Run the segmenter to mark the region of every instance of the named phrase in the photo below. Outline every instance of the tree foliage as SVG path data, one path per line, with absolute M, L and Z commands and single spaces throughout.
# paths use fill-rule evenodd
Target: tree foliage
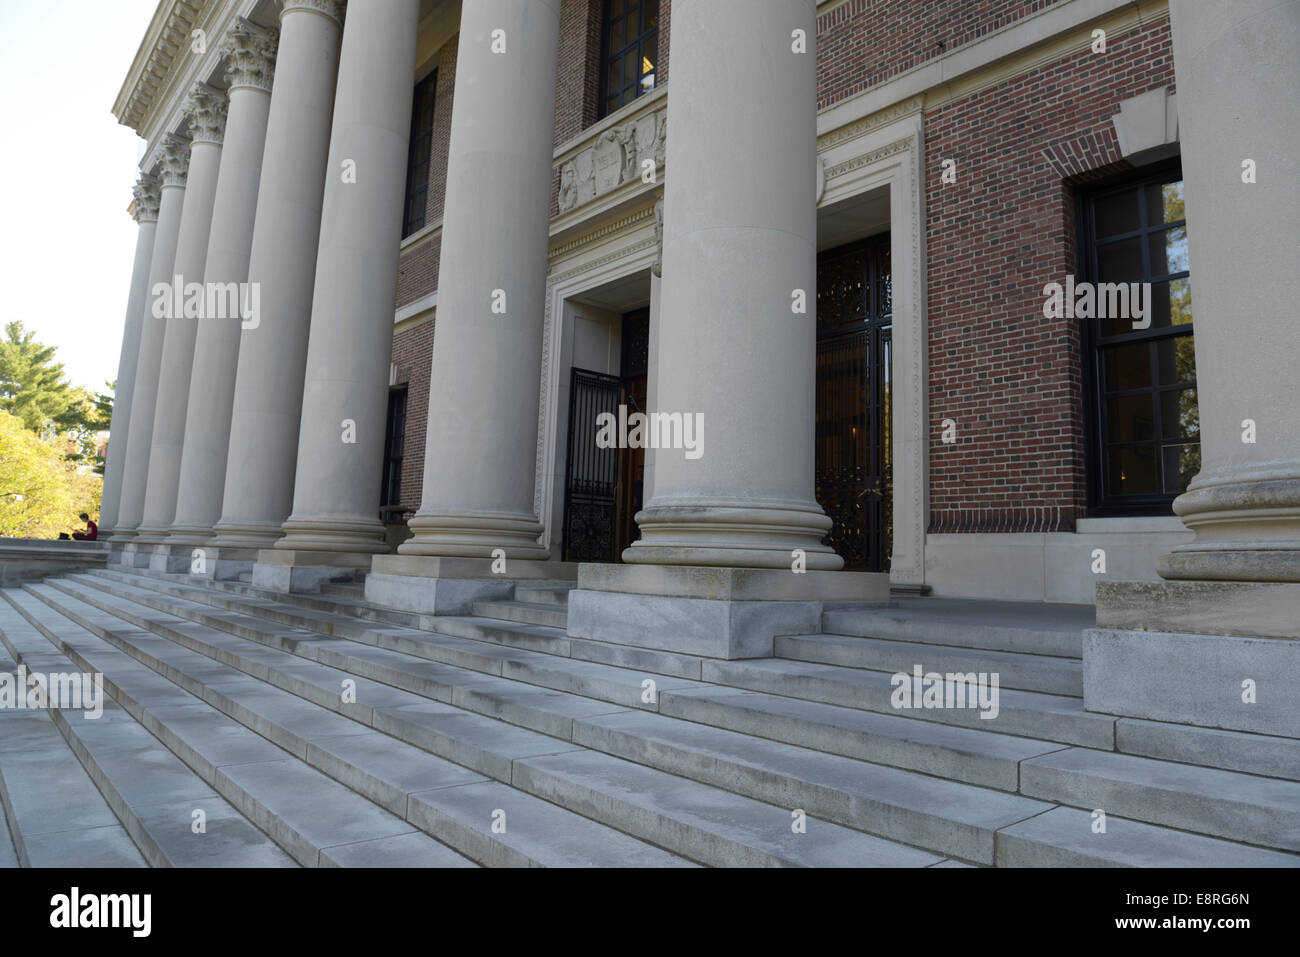
M 82 526 L 78 516 L 82 511 L 97 517 L 102 493 L 102 481 L 66 456 L 65 451 L 69 440 L 67 435 L 49 441 L 27 427 L 20 417 L 0 411 L 0 536 L 51 539 Z

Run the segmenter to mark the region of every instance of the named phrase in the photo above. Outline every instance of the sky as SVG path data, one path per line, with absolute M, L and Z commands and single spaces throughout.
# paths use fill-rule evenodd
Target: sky
M 70 382 L 100 392 L 116 376 L 138 226 L 127 213 L 144 143 L 130 128 L 119 125 L 111 110 L 159 0 L 0 0 L 0 205 L 6 221 L 0 229 L 0 327 L 17 318 L 44 343 L 55 347 Z

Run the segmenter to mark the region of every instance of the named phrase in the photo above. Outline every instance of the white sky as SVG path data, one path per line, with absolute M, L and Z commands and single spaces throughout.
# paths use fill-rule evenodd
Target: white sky
M 45 343 L 55 346 L 71 383 L 99 391 L 116 376 L 137 228 L 127 212 L 142 142 L 131 129 L 119 125 L 110 111 L 159 0 L 0 0 L 0 207 L 4 213 L 0 239 L 0 325 L 19 318 Z

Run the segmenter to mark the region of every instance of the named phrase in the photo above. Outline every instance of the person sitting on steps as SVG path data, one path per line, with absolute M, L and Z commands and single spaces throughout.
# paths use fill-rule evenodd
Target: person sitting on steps
M 93 541 L 97 540 L 98 528 L 97 523 L 91 520 L 87 513 L 81 513 L 79 517 L 88 524 L 85 532 L 80 531 L 72 533 L 72 538 L 81 541 Z

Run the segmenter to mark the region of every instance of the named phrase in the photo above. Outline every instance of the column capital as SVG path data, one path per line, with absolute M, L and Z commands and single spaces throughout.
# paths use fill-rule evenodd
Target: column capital
M 160 181 L 162 187 L 185 187 L 187 179 L 191 144 L 189 138 L 173 133 L 165 134 L 162 149 Z
M 161 185 L 157 177 L 143 172 L 133 189 L 134 200 L 130 208 L 131 214 L 138 224 L 157 223 L 159 213 Z
M 182 107 L 182 112 L 189 121 L 192 143 L 208 143 L 221 145 L 224 137 L 228 100 L 224 93 L 199 81 L 191 89 Z
M 240 16 L 228 32 L 221 49 L 222 55 L 227 58 L 226 78 L 231 90 L 241 87 L 249 87 L 269 93 L 272 87 L 278 43 L 278 30 L 267 30 Z
M 333 20 L 340 26 L 343 24 L 348 0 L 277 0 L 281 8 L 281 20 L 288 12 L 299 9 L 303 9 L 316 12 Z

